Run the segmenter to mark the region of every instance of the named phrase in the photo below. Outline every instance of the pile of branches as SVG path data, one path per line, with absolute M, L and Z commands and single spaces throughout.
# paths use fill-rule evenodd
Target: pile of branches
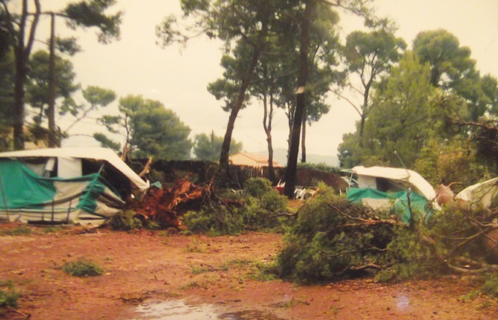
M 497 236 L 498 224 L 494 222 L 498 215 L 498 209 L 476 208 L 471 206 L 461 207 L 457 203 L 444 207 L 442 211 L 436 213 L 427 221 L 419 220 L 414 230 L 400 230 L 398 237 L 390 246 L 391 256 L 396 259 L 397 263 L 396 273 L 403 276 L 410 276 L 414 274 L 441 273 L 460 273 L 475 274 L 498 271 L 498 266 L 491 263 L 498 263 Z
M 337 279 L 362 274 L 371 270 L 379 270 L 385 267 L 388 262 L 387 255 L 387 247 L 396 235 L 396 227 L 402 223 L 388 212 L 370 210 L 368 207 L 352 203 L 343 197 L 335 195 L 333 190 L 322 185 L 318 194 L 297 212 L 297 220 L 286 235 L 284 248 L 277 257 L 277 271 L 281 277 L 305 283 Z
M 361 205 L 351 203 L 343 197 L 334 195 L 332 190 L 322 186 L 319 193 L 297 212 L 297 219 L 285 236 L 285 246 L 269 270 L 283 278 L 303 283 L 311 283 L 360 276 L 367 274 L 375 275 L 378 281 L 398 280 L 413 277 L 429 277 L 453 273 L 467 273 L 472 274 L 498 271 L 498 266 L 490 263 L 498 261 L 498 224 L 494 222 L 498 216 L 498 210 L 461 208 L 457 205 L 447 206 L 441 211 L 433 213 L 429 218 L 424 214 L 413 210 L 410 224 L 402 223 L 392 210 L 377 211 Z
M 200 210 L 186 212 L 188 213 L 181 219 L 188 228 L 190 232 L 197 233 L 207 233 L 214 236 L 219 235 L 225 235 L 238 234 L 245 231 L 264 230 L 281 231 L 288 217 L 287 199 L 272 188 L 269 180 L 262 178 L 251 178 L 246 181 L 244 190 L 226 190 L 218 192 L 205 201 Z
M 142 221 L 145 226 L 151 221 L 157 223 L 161 228 L 174 227 L 178 228 L 181 224 L 180 217 L 190 210 L 199 210 L 204 200 L 210 198 L 213 193 L 212 183 L 206 186 L 198 186 L 189 181 L 187 177 L 177 181 L 172 187 L 158 187 L 152 186 L 141 200 L 133 204 L 131 209 L 135 212 L 135 217 Z

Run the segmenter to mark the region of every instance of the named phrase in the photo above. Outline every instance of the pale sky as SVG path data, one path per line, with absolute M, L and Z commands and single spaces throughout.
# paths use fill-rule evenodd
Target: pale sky
M 223 70 L 219 65 L 221 56 L 221 46 L 219 42 L 202 37 L 194 39 L 184 50 L 175 45 L 164 49 L 156 44 L 155 27 L 170 13 L 181 13 L 178 0 L 119 0 L 112 10 L 125 11 L 121 28 L 121 39 L 105 46 L 97 42 L 94 30 L 90 29 L 76 33 L 83 51 L 71 58 L 77 75 L 77 81 L 84 87 L 91 85 L 111 89 L 120 97 L 130 94 L 140 94 L 146 98 L 160 101 L 168 108 L 174 111 L 192 131 L 191 138 L 197 133 L 210 133 L 213 129 L 216 135 L 224 135 L 229 114 L 221 110 L 222 103 L 206 91 L 207 84 L 221 77 Z M 374 5 L 379 16 L 388 16 L 400 26 L 396 35 L 406 41 L 410 49 L 414 38 L 419 32 L 443 28 L 454 34 L 459 40 L 461 45 L 470 47 L 482 76 L 488 73 L 498 78 L 498 0 L 375 0 Z M 307 129 L 307 153 L 335 157 L 343 134 L 355 130 L 354 124 L 359 118 L 355 110 L 345 102 L 337 100 L 330 93 L 327 101 L 331 104 L 331 112 Z M 241 111 L 235 125 L 233 136 L 237 141 L 242 141 L 246 151 L 253 152 L 266 150 L 266 141 L 262 126 L 262 107 L 256 102 Z M 274 118 L 273 140 L 275 148 L 287 148 L 288 121 L 282 110 L 278 110 Z M 341 14 L 341 34 L 343 38 L 350 32 L 362 26 L 362 22 L 350 14 Z M 86 119 L 72 129 L 70 133 L 89 133 L 100 130 L 92 119 Z M 42 0 L 42 10 L 61 8 L 66 1 L 56 0 Z M 49 19 L 42 18 L 37 38 L 44 41 L 48 36 Z M 57 25 L 57 33 L 63 36 L 74 34 L 60 21 Z M 90 144 L 95 145 L 91 138 L 77 140 L 79 145 Z M 111 113 L 117 109 L 116 103 L 100 112 Z M 64 129 L 64 121 L 58 123 Z

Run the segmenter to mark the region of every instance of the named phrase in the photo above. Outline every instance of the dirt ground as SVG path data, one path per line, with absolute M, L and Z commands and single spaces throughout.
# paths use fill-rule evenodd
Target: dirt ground
M 148 317 L 136 312 L 138 305 L 146 306 L 154 301 L 180 301 L 192 305 L 209 305 L 224 313 L 234 312 L 232 317 L 219 316 L 223 319 L 498 319 L 498 306 L 496 301 L 481 297 L 468 301 L 462 301 L 461 296 L 471 291 L 474 280 L 470 277 L 448 277 L 435 281 L 414 281 L 395 284 L 379 284 L 370 279 L 351 280 L 317 286 L 299 286 L 278 280 L 264 281 L 256 279 L 257 263 L 272 258 L 282 245 L 282 236 L 276 234 L 252 233 L 236 236 L 212 237 L 171 234 L 161 231 L 116 232 L 104 229 L 88 232 L 80 228 L 56 230 L 38 227 L 29 235 L 4 235 L 19 228 L 12 224 L 1 224 L 0 230 L 0 281 L 13 281 L 22 294 L 17 312 L 8 311 L 2 316 L 7 319 L 63 319 L 103 319 L 107 320 L 156 319 L 170 319 L 169 317 Z M 62 271 L 63 264 L 80 258 L 92 260 L 105 270 L 102 276 L 84 278 L 72 277 Z M 187 319 L 183 316 L 172 318 Z

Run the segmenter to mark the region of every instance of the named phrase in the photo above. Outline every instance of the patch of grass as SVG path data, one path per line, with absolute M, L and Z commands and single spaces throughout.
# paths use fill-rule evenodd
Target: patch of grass
M 490 301 L 486 301 L 484 302 L 477 307 L 478 311 L 479 310 L 485 309 L 491 307 L 491 305 L 492 305 Z
M 62 226 L 47 226 L 42 229 L 42 233 L 45 234 L 49 234 L 56 233 L 64 229 L 63 228 Z
M 252 260 L 238 259 L 234 259 L 232 260 L 228 260 L 224 262 L 219 266 L 219 270 L 226 271 L 234 267 L 239 268 L 245 265 L 248 265 L 254 262 Z
M 15 284 L 11 281 L 0 282 L 0 309 L 3 308 L 7 307 L 16 308 L 18 305 L 18 300 L 21 296 L 21 295 L 15 288 Z
M 21 226 L 13 229 L 7 230 L 2 230 L 0 234 L 4 236 L 27 236 L 32 234 L 33 232 L 31 229 L 25 226 Z
M 183 290 L 200 288 L 207 289 L 208 287 L 208 283 L 206 282 L 190 281 L 185 285 L 180 288 Z
M 470 301 L 476 298 L 480 295 L 480 292 L 478 290 L 474 290 L 469 293 L 465 295 L 464 295 L 459 298 L 460 300 L 465 302 Z
M 257 262 L 256 264 L 255 262 L 255 267 L 254 272 L 250 274 L 250 278 L 254 280 L 263 281 L 272 281 L 277 279 L 279 274 L 277 262 L 264 263 L 262 262 Z
M 193 239 L 191 243 L 186 246 L 184 250 L 186 252 L 199 253 L 203 253 L 206 251 L 205 246 L 196 239 Z
M 209 271 L 209 270 L 201 266 L 190 265 L 192 274 L 196 275 L 199 274 L 204 273 Z
M 91 261 L 81 259 L 74 262 L 69 262 L 65 264 L 62 268 L 65 273 L 74 276 L 83 277 L 94 276 L 98 276 L 103 274 L 103 269 L 95 263 Z

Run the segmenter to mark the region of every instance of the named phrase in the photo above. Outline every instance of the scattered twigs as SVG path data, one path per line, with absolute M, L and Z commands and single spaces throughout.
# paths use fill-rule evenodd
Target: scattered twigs
M 31 318 L 31 314 L 25 314 L 9 306 L 7 306 L 8 309 L 24 317 L 26 318 L 24 319 L 29 319 Z
M 349 268 L 350 270 L 355 271 L 359 271 L 367 269 L 373 269 L 380 270 L 384 268 L 383 266 L 380 266 L 374 263 L 370 263 L 365 265 L 359 266 L 353 266 Z
M 450 262 L 446 261 L 445 263 L 448 268 L 452 271 L 456 273 L 473 274 L 478 274 L 491 271 L 494 272 L 498 271 L 498 265 L 482 264 L 482 268 L 476 269 L 458 267 L 451 264 Z
M 491 231 L 494 230 L 498 229 L 498 224 L 488 224 L 489 226 L 477 233 L 471 236 L 470 236 L 465 240 L 461 242 L 453 248 L 444 260 L 447 260 L 453 257 L 459 249 L 471 242 L 481 237 L 482 237 Z
M 354 221 L 358 221 L 361 223 L 359 224 L 345 224 L 341 226 L 344 227 L 357 227 L 363 225 L 367 225 L 367 226 L 383 224 L 391 225 L 395 226 L 400 224 L 397 221 L 389 219 L 366 219 L 354 217 L 344 212 L 336 206 L 331 204 L 327 204 L 329 207 L 333 209 L 338 213 Z

